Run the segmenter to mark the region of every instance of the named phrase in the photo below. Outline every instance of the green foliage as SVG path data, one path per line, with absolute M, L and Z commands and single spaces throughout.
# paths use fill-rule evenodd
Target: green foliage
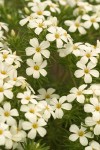
M 28 142 L 28 139 L 26 143 L 22 145 L 24 150 L 50 150 L 49 147 L 44 144 L 41 144 L 40 140 L 39 142 L 35 142 L 30 140 Z

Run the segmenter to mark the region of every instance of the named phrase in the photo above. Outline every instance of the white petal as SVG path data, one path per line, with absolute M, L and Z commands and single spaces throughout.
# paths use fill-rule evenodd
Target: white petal
M 68 102 L 72 102 L 76 97 L 76 95 L 74 94 L 71 94 L 67 95 L 67 100 Z
M 30 122 L 26 121 L 22 123 L 22 126 L 24 130 L 30 130 L 32 128 L 32 124 Z
M 12 109 L 10 112 L 11 116 L 19 116 L 18 111 L 16 109 Z
M 51 45 L 50 44 L 48 41 L 43 41 L 40 45 L 41 48 L 45 50 L 47 48 Z
M 85 74 L 84 79 L 85 83 L 91 83 L 92 82 L 92 78 L 90 74 Z
M 85 98 L 84 95 L 80 95 L 78 96 L 77 97 L 77 101 L 80 103 L 84 103 Z
M 82 27 L 79 27 L 78 29 L 81 34 L 86 34 L 86 30 Z
M 96 30 L 99 29 L 99 25 L 96 21 L 94 24 L 93 22 L 93 25 Z
M 67 103 L 63 104 L 62 103 L 62 108 L 66 110 L 71 110 L 72 106 L 71 104 Z
M 50 41 L 54 41 L 55 40 L 55 36 L 54 38 L 53 34 L 47 34 L 46 37 L 47 40 Z
M 87 29 L 89 29 L 92 25 L 93 24 L 89 21 L 87 21 L 84 23 L 84 27 Z
M 96 70 L 90 70 L 90 74 L 93 76 L 98 78 L 99 76 L 99 72 Z
M 34 39 L 30 39 L 30 45 L 36 48 L 37 47 L 39 46 L 39 43 L 37 38 L 32 38 Z
M 34 54 L 35 52 L 34 48 L 30 47 L 29 47 L 25 49 L 27 57 L 28 56 L 30 56 Z
M 86 146 L 88 143 L 88 141 L 86 137 L 80 137 L 80 143 L 84 146 Z
M 50 56 L 50 52 L 48 50 L 44 50 L 40 53 L 43 53 L 41 54 L 47 58 L 51 57 Z
M 5 137 L 4 136 L 0 136 L 0 145 L 4 145 L 5 143 Z
M 40 75 L 39 71 L 34 70 L 33 74 L 33 78 L 34 78 L 38 79 L 40 76 Z
M 11 107 L 10 103 L 6 102 L 3 107 L 4 107 L 5 112 L 6 111 L 10 111 Z
M 78 135 L 76 134 L 72 134 L 69 136 L 69 140 L 74 141 L 76 141 L 78 139 Z
M 57 48 L 62 48 L 63 44 L 62 40 L 60 39 L 58 39 L 56 40 L 57 44 Z
M 95 126 L 94 131 L 95 136 L 96 135 L 100 135 L 100 124 L 99 124 Z
M 74 123 L 72 126 L 71 124 L 70 130 L 69 128 L 70 132 L 76 133 L 77 134 L 79 130 L 78 125 L 77 127 Z
M 76 26 L 73 25 L 69 27 L 71 28 L 67 29 L 71 32 L 75 32 L 77 30 Z
M 95 110 L 93 105 L 87 104 L 85 104 L 84 107 L 84 111 L 90 113 L 88 112 L 93 112 Z
M 46 135 L 46 131 L 43 127 L 39 127 L 37 130 L 40 136 L 43 137 Z
M 83 76 L 84 75 L 84 71 L 82 70 L 76 70 L 74 74 L 77 78 L 79 78 Z
M 30 139 L 34 139 L 36 136 L 36 131 L 37 130 L 33 129 L 29 131 L 28 136 Z
M 55 113 L 56 117 L 60 119 L 61 118 L 62 118 L 64 114 L 62 110 L 63 109 L 56 109 Z
M 34 68 L 30 67 L 26 69 L 26 73 L 29 77 L 30 76 L 33 74 L 33 69 Z
M 8 90 L 6 90 L 5 89 L 4 94 L 7 98 L 12 99 L 13 98 L 13 94 L 12 91 Z

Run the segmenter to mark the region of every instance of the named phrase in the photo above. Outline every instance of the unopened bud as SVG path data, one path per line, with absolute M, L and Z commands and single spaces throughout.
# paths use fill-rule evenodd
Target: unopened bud
M 24 7 L 24 10 L 26 14 L 30 14 L 30 10 L 26 7 Z
M 13 38 L 16 34 L 14 30 L 12 28 L 11 32 L 11 36 L 13 36 Z
M 9 14 L 7 14 L 7 17 L 10 21 L 12 18 L 13 17 Z

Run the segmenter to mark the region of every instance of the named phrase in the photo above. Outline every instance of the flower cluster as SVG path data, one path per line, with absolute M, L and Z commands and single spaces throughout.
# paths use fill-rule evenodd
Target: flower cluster
M 85 35 L 93 36 L 91 30 L 96 33 L 99 32 L 100 26 L 100 5 L 92 5 L 95 3 L 99 3 L 99 0 L 89 0 L 89 3 L 85 0 L 24 0 L 25 6 L 23 10 L 19 10 L 15 16 L 16 17 L 21 18 L 18 22 L 19 28 L 26 32 L 25 35 L 28 36 L 23 43 L 19 42 L 19 45 L 24 43 L 25 44 L 23 52 L 25 57 L 24 59 L 17 55 L 17 51 L 13 50 L 13 49 L 8 41 L 15 40 L 16 44 L 18 39 L 22 40 L 21 37 L 23 33 L 19 29 L 14 32 L 14 30 L 10 29 L 8 24 L 0 21 L 0 148 L 24 150 L 23 146 L 28 140 L 32 141 L 47 135 L 49 121 L 61 119 L 62 125 L 68 119 L 68 124 L 67 128 L 71 133 L 69 136 L 69 140 L 74 141 L 72 142 L 79 140 L 80 146 L 86 150 L 100 150 L 99 135 L 100 137 L 100 88 L 99 79 L 100 75 L 99 71 L 100 59 L 100 42 L 99 38 L 95 40 L 96 44 L 90 42 L 85 40 Z M 50 85 L 51 80 L 46 82 L 45 81 L 47 74 L 47 65 L 49 68 L 49 63 L 54 59 L 56 60 L 57 55 L 57 61 L 61 59 L 62 63 L 69 68 L 69 71 L 72 79 L 74 86 L 69 86 L 70 91 L 69 95 L 65 90 L 63 93 L 63 86 L 61 92 L 58 87 L 58 94 L 55 93 L 57 85 L 63 85 L 59 83 Z M 82 110 L 84 116 L 81 116 L 81 123 L 74 119 L 75 123 L 71 124 L 72 122 L 71 118 L 75 109 L 77 110 L 79 106 L 81 112 Z M 20 70 L 24 62 L 28 65 L 24 66 L 26 73 L 25 77 L 20 75 Z M 13 22 L 13 17 L 8 15 L 8 22 Z M 72 11 L 71 17 L 67 16 L 67 11 Z M 4 5 L 4 0 L 0 0 L 0 5 Z M 40 84 L 44 81 L 45 87 Z M 13 40 L 8 38 L 13 35 Z M 79 40 L 73 38 L 79 36 Z M 54 67 L 59 64 L 53 64 Z M 63 73 L 62 69 L 59 73 Z M 56 55 L 52 57 L 53 53 Z M 66 72 L 65 76 L 62 78 L 66 78 Z M 36 86 L 36 89 L 32 88 Z M 66 87 L 64 81 L 64 86 Z
M 29 66 L 26 70 L 26 74 L 29 76 L 33 75 L 33 78 L 37 79 L 40 78 L 40 74 L 41 75 L 45 77 L 47 74 L 46 70 L 44 69 L 47 65 L 47 60 L 43 60 L 46 59 L 48 59 L 50 57 L 50 53 L 49 48 L 53 42 L 54 42 L 56 46 L 58 49 L 63 47 L 64 44 L 72 43 L 72 39 L 70 35 L 68 34 L 66 30 L 61 27 L 58 26 L 58 20 L 55 16 L 54 18 L 54 12 L 55 14 L 58 13 L 59 15 L 60 11 L 59 4 L 53 3 L 53 2 L 49 0 L 44 2 L 38 1 L 30 2 L 28 3 L 28 7 L 31 8 L 31 12 L 29 16 L 25 16 L 20 22 L 20 26 L 24 26 L 26 23 L 28 28 L 33 29 L 32 31 L 35 35 L 36 36 L 40 36 L 44 38 L 42 39 L 46 39 L 41 41 L 41 40 L 35 37 L 35 38 L 30 39 L 29 44 L 30 42 L 31 47 L 26 48 L 26 55 L 29 56 L 33 56 L 33 58 L 31 59 L 27 59 L 27 65 Z M 47 9 L 49 6 L 49 10 Z M 43 35 L 44 33 L 44 37 Z

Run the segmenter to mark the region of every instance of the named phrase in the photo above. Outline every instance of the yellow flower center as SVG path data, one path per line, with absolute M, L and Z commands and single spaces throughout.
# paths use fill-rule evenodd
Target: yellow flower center
M 78 46 L 74 45 L 73 48 L 73 50 L 77 50 L 78 48 Z
M 37 13 L 38 15 L 42 15 L 44 13 L 42 11 L 38 11 Z
M 0 87 L 0 92 L 3 92 L 4 91 L 3 87 Z
M 11 116 L 9 115 L 11 114 L 7 111 L 3 113 L 5 114 L 4 115 L 7 117 Z
M 86 55 L 87 58 L 90 58 L 91 56 L 90 52 L 89 54 L 88 52 Z
M 30 96 L 28 96 L 24 99 L 29 100 L 30 100 Z
M 1 128 L 0 130 L 0 135 L 4 134 L 3 133 L 3 130 Z
M 77 27 L 81 26 L 80 25 L 80 23 L 76 22 L 75 25 Z
M 47 99 L 51 98 L 50 97 L 50 95 L 48 94 L 44 97 Z
M 39 70 L 39 66 L 37 64 L 35 67 L 34 65 L 34 70 Z
M 57 39 L 61 37 L 60 36 L 57 32 L 55 35 L 56 40 Z
M 35 122 L 32 126 L 34 127 L 32 128 L 36 128 L 34 129 L 38 128 L 38 124 L 36 123 Z
M 47 106 L 44 108 L 47 110 L 49 110 L 49 107 Z
M 92 23 L 96 22 L 96 20 L 97 19 L 93 18 L 91 20 Z
M 84 132 L 80 130 L 78 133 L 78 135 L 82 137 L 84 134 Z
M 39 26 L 41 29 L 43 27 L 43 23 L 39 23 L 38 27 Z
M 35 112 L 34 109 L 30 109 L 30 111 L 29 109 L 30 113 L 34 113 Z
M 67 37 L 67 32 L 65 32 L 64 35 L 65 36 Z
M 55 106 L 59 109 L 61 108 L 61 104 L 59 103 Z
M 81 95 L 82 93 L 82 91 L 78 91 L 77 94 L 77 95 Z
M 38 46 L 36 49 L 37 52 L 40 52 L 41 50 L 40 46 L 39 48 Z
M 6 71 L 1 71 L 1 74 L 6 75 L 7 74 Z
M 3 59 L 5 59 L 9 56 L 7 54 L 3 54 Z
M 96 106 L 95 109 L 96 111 L 100 111 L 100 106 Z
M 85 68 L 87 69 L 84 69 L 84 73 L 88 74 L 89 73 L 89 69 Z
M 18 78 L 13 78 L 14 81 L 18 80 L 16 79 Z
M 96 122 L 98 123 L 96 124 L 100 124 L 100 120 Z

